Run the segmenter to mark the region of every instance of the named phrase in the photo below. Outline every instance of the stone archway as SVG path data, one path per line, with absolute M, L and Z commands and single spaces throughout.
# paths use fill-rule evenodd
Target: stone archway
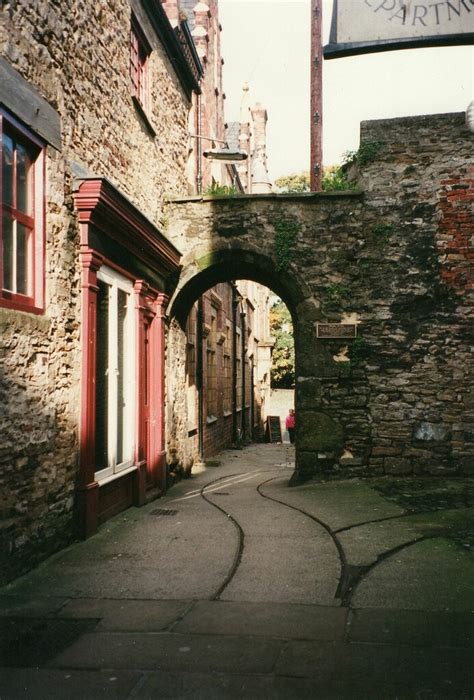
M 315 326 L 320 317 L 318 305 L 305 281 L 291 268 L 280 270 L 273 257 L 261 253 L 248 245 L 244 248 L 234 245 L 208 252 L 202 248 L 198 248 L 184 256 L 181 276 L 168 310 L 171 323 L 171 336 L 183 333 L 190 308 L 203 293 L 218 283 L 246 279 L 260 283 L 275 292 L 286 304 L 292 317 L 295 343 L 295 401 L 299 428 L 296 443 L 296 459 L 293 483 L 306 479 L 321 469 L 325 462 L 332 462 L 343 453 L 343 430 L 331 417 L 322 412 L 318 403 L 321 395 L 319 388 L 319 375 L 325 373 L 323 368 L 332 363 L 332 359 L 323 346 L 318 349 L 315 334 Z
M 166 235 L 183 255 L 182 268 L 170 311 L 177 317 L 185 306 L 186 298 L 214 280 L 245 275 L 267 284 L 288 303 L 295 321 L 298 345 L 297 372 L 298 429 L 297 464 L 299 476 L 316 473 L 324 466 L 348 471 L 352 474 L 471 473 L 473 468 L 472 308 L 473 288 L 469 240 L 472 218 L 470 210 L 472 139 L 461 114 L 423 116 L 363 123 L 360 143 L 381 146 L 372 159 L 361 167 L 358 191 L 326 193 L 281 194 L 221 197 L 190 197 L 168 202 Z M 331 328 L 347 324 L 351 318 L 358 329 L 349 338 L 345 329 L 332 335 Z M 281 236 L 287 232 L 291 255 L 281 255 Z M 325 337 L 318 337 L 316 322 L 327 324 Z

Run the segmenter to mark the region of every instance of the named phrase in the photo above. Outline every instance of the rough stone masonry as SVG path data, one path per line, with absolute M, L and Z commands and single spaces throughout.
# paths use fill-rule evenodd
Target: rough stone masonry
M 305 478 L 322 470 L 341 470 L 372 474 L 466 474 L 474 471 L 473 302 L 474 228 L 472 206 L 474 197 L 473 136 L 465 126 L 463 113 L 363 122 L 360 148 L 355 159 L 359 190 L 343 193 L 238 197 L 221 199 L 197 198 L 169 202 L 169 237 L 184 254 L 182 276 L 170 312 L 177 317 L 186 313 L 187 305 L 215 281 L 246 277 L 267 284 L 287 302 L 294 319 L 297 369 L 296 398 L 298 422 L 296 452 L 296 478 Z M 357 322 L 356 339 L 318 339 L 317 322 L 340 323 L 349 320 Z M 179 445 L 181 436 L 170 434 L 170 440 Z

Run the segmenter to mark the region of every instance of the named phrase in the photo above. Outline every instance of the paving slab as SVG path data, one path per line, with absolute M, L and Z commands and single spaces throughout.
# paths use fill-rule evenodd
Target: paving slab
M 42 617 L 54 614 L 63 608 L 69 600 L 68 598 L 48 597 L 49 598 L 14 595 L 0 595 L 0 616 Z
M 200 601 L 173 627 L 173 632 L 196 634 L 249 635 L 259 637 L 291 639 L 343 640 L 348 611 L 344 608 L 288 604 L 256 603 L 252 602 Z
M 474 611 L 474 561 L 471 554 L 452 542 L 441 538 L 435 538 L 419 542 L 399 551 L 389 558 L 382 561 L 366 575 L 357 588 L 352 599 L 353 606 L 357 608 L 373 608 L 460 611 Z
M 364 684 L 345 683 L 336 681 L 321 682 L 316 679 L 288 678 L 258 675 L 188 674 L 170 674 L 159 672 L 150 675 L 133 696 L 141 700 L 171 700 L 191 698 L 195 700 L 263 700 L 267 699 L 278 700 L 338 700 L 345 698 L 352 700 L 387 700 L 392 699 L 403 700 L 404 696 L 400 688 L 388 685 L 369 688 Z M 461 700 L 461 696 L 456 697 Z
M 105 668 L 112 668 L 193 672 L 212 672 L 269 673 L 272 669 L 284 643 L 278 640 L 266 639 L 257 639 L 250 637 L 228 637 L 208 635 L 202 636 L 150 633 L 102 633 L 84 634 L 79 640 L 49 662 L 49 667 L 98 669 Z
M 361 524 L 350 529 L 338 533 L 337 535 L 347 554 L 348 562 L 354 565 L 367 565 L 373 563 L 382 554 L 405 543 L 410 543 L 427 536 L 443 535 L 450 528 L 472 528 L 473 508 L 453 511 L 422 513 L 406 515 L 400 518 L 366 524 Z
M 406 683 L 436 690 L 447 688 L 454 685 L 469 688 L 474 698 L 474 671 L 472 650 L 464 650 L 445 648 L 400 647 L 398 674 L 403 676 Z
M 158 600 L 121 600 L 98 599 L 76 599 L 68 602 L 60 611 L 60 617 L 84 618 L 101 618 L 96 628 L 97 631 L 126 631 L 157 632 L 165 630 L 182 617 L 193 605 L 192 601 Z
M 413 610 L 357 609 L 350 612 L 347 638 L 349 641 L 408 645 L 439 646 L 474 649 L 474 612 L 457 612 Z
M 229 700 L 247 698 L 273 698 L 273 676 L 266 675 L 222 674 L 223 673 L 195 674 L 185 673 L 177 674 L 157 672 L 149 675 L 134 697 L 140 700 L 171 700 L 191 698 L 195 700 Z
M 303 509 L 327 523 L 333 530 L 385 517 L 403 515 L 405 511 L 399 506 L 386 500 L 383 496 L 374 491 L 369 485 L 358 479 L 353 479 L 348 481 L 312 482 L 288 489 L 285 479 L 276 479 L 262 487 L 263 494 L 280 499 L 292 505 Z
M 338 584 L 340 567 L 335 546 L 328 552 L 326 548 L 317 548 L 316 540 L 279 537 L 275 532 L 275 536 L 250 536 L 245 538 L 245 547 L 239 567 L 234 577 L 220 597 L 224 600 L 232 600 L 270 602 L 314 603 L 322 605 L 336 605 L 335 596 Z
M 277 675 L 306 677 L 314 677 L 325 681 L 342 679 L 346 682 L 363 682 L 370 686 L 377 683 L 385 683 L 388 677 L 392 682 L 396 682 L 392 673 L 398 662 L 398 647 L 385 645 L 351 644 L 345 644 L 338 642 L 290 641 L 283 651 L 278 660 L 275 671 Z
M 129 697 L 133 689 L 142 677 L 142 673 L 127 671 L 85 671 L 42 669 L 8 668 L 0 670 L 0 699 L 5 700 L 62 700 L 66 698 L 70 700 L 124 700 Z

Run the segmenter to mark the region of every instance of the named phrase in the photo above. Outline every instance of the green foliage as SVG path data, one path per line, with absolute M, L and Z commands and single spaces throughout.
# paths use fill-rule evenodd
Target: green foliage
M 347 151 L 344 155 L 344 165 L 349 165 L 355 163 L 361 168 L 374 160 L 380 151 L 384 144 L 380 141 L 368 141 L 360 144 L 359 150 L 353 151 Z
M 296 243 L 298 234 L 301 228 L 299 222 L 285 219 L 279 219 L 274 223 L 275 233 L 274 245 L 276 261 L 276 268 L 278 272 L 282 272 L 287 269 L 290 263 L 294 260 Z
M 221 185 L 219 182 L 213 181 L 209 187 L 204 190 L 203 195 L 206 196 L 228 196 L 237 194 L 237 188 L 233 185 Z
M 367 359 L 369 352 L 368 344 L 362 336 L 358 336 L 350 345 L 348 354 L 351 364 L 356 365 L 360 365 L 363 361 Z
M 310 192 L 310 179 L 309 172 L 301 172 L 303 173 L 298 173 L 280 177 L 275 180 L 275 184 L 282 193 L 293 193 Z
M 370 231 L 373 236 L 377 238 L 386 243 L 389 239 L 391 235 L 394 231 L 394 225 L 390 223 L 381 223 L 373 226 Z
M 295 358 L 293 329 L 291 317 L 287 307 L 283 302 L 279 301 L 272 308 L 270 312 L 270 324 L 271 334 L 275 341 L 272 356 L 271 379 L 271 386 L 274 388 L 290 388 L 294 387 L 295 375 Z
M 341 303 L 349 300 L 350 296 L 349 289 L 343 285 L 335 283 L 328 286 L 327 291 L 328 296 L 331 301 L 337 303 Z
M 355 189 L 356 184 L 348 180 L 347 176 L 341 166 L 332 166 L 325 168 L 324 167 L 322 181 L 322 190 L 327 192 L 330 191 L 343 191 Z

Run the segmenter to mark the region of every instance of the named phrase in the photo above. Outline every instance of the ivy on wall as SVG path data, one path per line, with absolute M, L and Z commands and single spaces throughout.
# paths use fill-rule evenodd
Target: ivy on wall
M 295 257 L 295 247 L 298 235 L 301 229 L 301 225 L 297 221 L 286 219 L 280 219 L 275 222 L 274 227 L 275 231 L 274 246 L 276 262 L 276 270 L 279 272 L 286 270 Z

